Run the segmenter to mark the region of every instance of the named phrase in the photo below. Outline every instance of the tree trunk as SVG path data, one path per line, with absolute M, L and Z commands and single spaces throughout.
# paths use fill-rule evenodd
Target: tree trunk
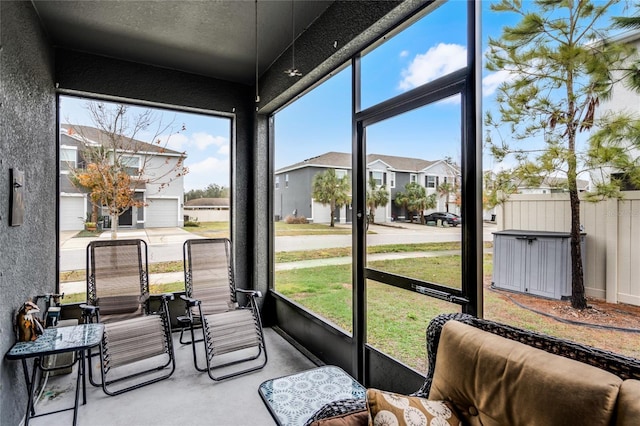
M 332 203 L 330 205 L 330 227 L 334 227 L 335 223 L 334 221 L 335 205 L 336 204 Z
M 111 239 L 113 240 L 117 239 L 118 216 L 119 215 L 112 214 L 111 217 Z
M 571 224 L 571 235 L 570 239 L 571 255 L 572 287 L 572 293 L 571 304 L 573 308 L 579 309 L 583 309 L 587 308 L 587 304 L 584 285 L 584 275 L 581 250 L 580 209 L 580 202 L 576 188 L 572 188 L 570 192 Z
M 94 203 L 92 201 L 92 209 L 91 222 L 96 223 L 97 225 L 98 219 L 98 206 Z

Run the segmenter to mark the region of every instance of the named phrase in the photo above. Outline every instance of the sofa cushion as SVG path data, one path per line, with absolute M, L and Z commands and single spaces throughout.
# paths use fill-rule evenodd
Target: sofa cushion
M 616 426 L 637 426 L 640 421 L 640 380 L 634 380 L 630 379 L 623 382 L 619 393 L 617 411 Z
M 614 375 L 594 367 L 540 350 L 481 330 L 456 321 L 449 321 L 443 328 L 439 344 L 433 380 L 429 395 L 429 399 L 450 399 L 465 422 L 471 425 L 571 425 L 587 419 L 590 425 L 604 425 L 612 422 L 618 392 L 623 380 Z
M 459 419 L 449 402 L 428 400 L 424 398 L 414 397 L 373 389 L 368 389 L 366 394 L 367 406 L 369 413 L 369 425 L 372 426 L 394 425 L 399 426 L 418 426 L 437 425 L 441 426 L 450 425 L 457 426 L 461 424 Z

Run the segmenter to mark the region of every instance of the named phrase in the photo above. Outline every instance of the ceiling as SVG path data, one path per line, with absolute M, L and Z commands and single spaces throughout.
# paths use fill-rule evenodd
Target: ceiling
M 256 2 L 249 0 L 184 0 L 180 1 L 82 0 L 32 0 L 44 29 L 54 46 L 167 68 L 245 84 L 253 84 L 256 72 L 255 13 Z M 334 0 L 295 1 L 271 0 L 258 0 L 258 28 L 259 75 L 263 73 L 291 44 L 293 38 L 292 25 L 292 8 L 295 13 L 295 37 L 299 36 L 310 25 L 332 4 Z

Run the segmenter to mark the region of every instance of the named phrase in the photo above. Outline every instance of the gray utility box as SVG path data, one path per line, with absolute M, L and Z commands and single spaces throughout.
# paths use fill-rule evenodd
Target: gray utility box
M 493 287 L 555 299 L 565 299 L 571 297 L 571 266 L 570 233 L 565 232 L 532 231 L 518 230 L 506 230 L 493 233 L 494 237 L 493 258 Z M 585 256 L 585 233 L 581 237 L 581 246 L 583 269 Z

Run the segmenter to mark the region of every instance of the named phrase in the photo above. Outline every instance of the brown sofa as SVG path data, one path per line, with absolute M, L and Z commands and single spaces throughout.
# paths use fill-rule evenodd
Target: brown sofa
M 423 387 L 413 395 L 435 400 L 449 401 L 463 422 L 470 425 L 575 425 L 580 424 L 625 426 L 640 425 L 640 360 L 482 319 L 463 314 L 444 314 L 433 319 L 427 330 L 427 342 L 430 368 Z M 366 408 L 364 400 L 348 400 L 329 404 L 317 412 L 307 424 L 324 419 L 323 425 L 331 424 L 327 419 L 334 418 L 343 421 L 350 419 L 345 414 L 360 412 Z

